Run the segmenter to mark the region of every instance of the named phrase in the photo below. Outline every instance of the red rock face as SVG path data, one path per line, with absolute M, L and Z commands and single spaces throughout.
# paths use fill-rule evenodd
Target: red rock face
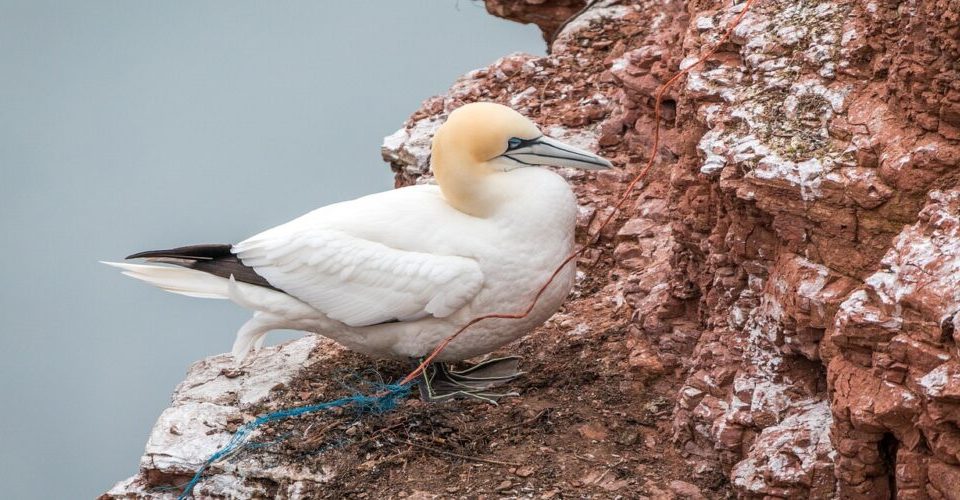
M 851 496 L 865 495 L 895 486 L 901 498 L 955 498 L 960 490 L 960 431 L 960 363 L 957 346 L 960 304 L 960 191 L 955 188 L 945 191 L 932 191 L 917 223 L 905 229 L 895 240 L 876 271 L 842 303 L 829 339 L 843 352 L 829 363 L 829 379 L 833 390 L 834 438 L 838 445 L 843 492 Z
M 598 296 L 616 299 L 631 322 L 627 351 L 625 370 L 674 397 L 674 444 L 684 451 L 696 473 L 723 472 L 741 497 L 826 498 L 958 498 L 960 487 L 960 253 L 960 182 L 956 173 L 960 151 L 960 1 L 808 2 L 757 1 L 722 50 L 666 94 L 657 169 L 580 263 L 607 284 Z M 711 47 L 743 4 L 677 0 L 661 2 L 596 2 L 559 32 L 548 57 L 511 56 L 465 76 L 445 95 L 430 99 L 384 147 L 402 185 L 426 174 L 430 134 L 448 112 L 465 102 L 494 99 L 537 119 L 547 133 L 601 151 L 621 168 L 598 175 L 568 172 L 582 203 L 578 228 L 583 242 L 610 212 L 626 183 L 648 157 L 653 123 L 652 98 L 660 85 Z M 509 13 L 504 2 L 488 2 L 488 9 L 506 17 L 558 19 L 555 3 L 538 10 L 534 2 L 510 3 L 524 14 Z
M 485 7 L 490 14 L 525 24 L 534 23 L 540 28 L 545 39 L 549 41 L 562 25 L 587 5 L 587 0 L 490 0 L 485 2 Z

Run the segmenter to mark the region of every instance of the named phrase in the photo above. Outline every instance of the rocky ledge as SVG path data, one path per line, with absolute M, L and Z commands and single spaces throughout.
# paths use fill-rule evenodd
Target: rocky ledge
M 847 1 L 758 0 L 719 52 L 666 94 L 657 167 L 593 248 L 581 257 L 578 287 L 565 310 L 517 346 L 541 373 L 522 386 L 523 398 L 494 408 L 457 403 L 456 415 L 410 402 L 390 417 L 408 432 L 400 439 L 355 424 L 381 447 L 374 450 L 348 444 L 322 460 L 290 445 L 215 467 L 196 491 L 206 496 L 413 495 L 426 496 L 564 496 L 803 498 L 960 498 L 960 137 L 960 4 L 957 0 Z M 602 152 L 619 167 L 599 174 L 565 172 L 582 202 L 577 234 L 585 242 L 648 157 L 653 123 L 653 96 L 659 86 L 715 43 L 744 3 L 670 0 L 584 2 L 487 0 L 490 13 L 540 25 L 551 44 L 549 57 L 512 54 L 462 77 L 446 94 L 429 99 L 383 147 L 400 185 L 428 181 L 429 138 L 448 112 L 467 101 L 501 101 L 536 119 L 550 135 Z M 106 497 L 171 496 L 162 486 L 180 482 L 240 424 L 259 411 L 323 397 L 314 372 L 351 355 L 303 340 L 280 347 L 262 366 L 237 377 L 213 358 L 193 368 L 151 436 L 139 475 L 115 486 Z M 437 453 L 411 454 L 428 434 Z

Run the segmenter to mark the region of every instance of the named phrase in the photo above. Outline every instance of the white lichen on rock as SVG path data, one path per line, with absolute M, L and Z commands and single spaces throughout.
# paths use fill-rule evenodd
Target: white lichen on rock
M 733 40 L 743 44 L 741 50 L 742 62 L 705 64 L 691 69 L 685 87 L 696 97 L 719 99 L 723 104 L 711 110 L 709 120 L 702 108 L 703 118 L 711 127 L 698 146 L 705 158 L 700 171 L 709 176 L 717 175 L 727 166 L 738 169 L 746 180 L 770 187 L 794 190 L 805 203 L 821 197 L 820 185 L 825 175 L 836 168 L 844 152 L 833 147 L 828 125 L 834 114 L 841 111 L 848 88 L 831 84 L 830 70 L 815 77 L 808 74 L 799 81 L 802 62 L 824 68 L 839 49 L 843 13 L 847 8 L 828 2 L 813 4 L 804 3 L 766 9 L 759 7 L 747 15 L 735 31 Z M 716 43 L 720 29 L 704 29 L 701 38 L 705 46 Z M 731 8 L 722 14 L 718 26 L 727 26 L 738 10 Z M 698 56 L 691 53 L 680 64 L 681 69 L 690 66 Z M 698 27 L 710 24 L 701 18 Z
M 312 334 L 300 339 L 264 349 L 239 371 L 232 356 L 224 354 L 203 359 L 191 366 L 186 377 L 175 390 L 171 406 L 162 413 L 152 430 L 140 462 L 140 473 L 115 485 L 106 495 L 110 498 L 175 498 L 180 493 L 150 488 L 149 476 L 183 477 L 192 475 L 218 450 L 228 443 L 238 425 L 243 423 L 250 407 L 266 400 L 272 389 L 291 380 L 304 369 L 326 358 L 314 352 L 319 343 L 329 344 L 332 352 L 336 350 L 331 343 Z M 195 491 L 197 495 L 212 494 L 225 497 L 254 497 L 267 494 L 250 478 L 294 478 L 297 471 L 280 470 L 265 463 L 263 457 L 247 457 L 235 462 L 222 462 L 213 466 L 213 470 L 220 472 L 201 482 Z M 311 481 L 317 481 L 316 476 L 304 471 Z
M 739 491 L 755 495 L 776 494 L 775 488 L 785 491 L 798 487 L 811 490 L 811 498 L 818 498 L 812 493 L 820 491 L 830 492 L 834 481 L 832 466 L 823 466 L 832 462 L 835 453 L 830 441 L 829 431 L 832 418 L 828 400 L 799 402 L 790 414 L 779 423 L 765 428 L 757 438 L 746 459 L 734 466 L 731 472 L 731 480 Z

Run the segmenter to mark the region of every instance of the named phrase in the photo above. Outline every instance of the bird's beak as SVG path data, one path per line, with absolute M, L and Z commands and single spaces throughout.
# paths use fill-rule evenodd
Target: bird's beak
M 537 166 L 546 166 L 569 167 L 591 170 L 600 170 L 612 168 L 611 162 L 591 152 L 569 145 L 547 136 L 541 136 L 534 139 L 522 140 L 514 147 L 510 147 L 502 156 L 524 165 Z

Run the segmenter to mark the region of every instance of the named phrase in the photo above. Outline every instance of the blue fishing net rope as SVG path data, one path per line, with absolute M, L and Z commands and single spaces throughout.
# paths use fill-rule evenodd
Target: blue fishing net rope
M 381 395 L 373 396 L 358 394 L 326 402 L 279 410 L 259 416 L 254 420 L 240 427 L 233 435 L 229 442 L 204 462 L 184 488 L 177 500 L 185 500 L 191 496 L 194 488 L 200 481 L 204 472 L 212 465 L 247 447 L 247 442 L 256 429 L 265 424 L 290 418 L 337 408 L 351 407 L 362 413 L 369 413 L 380 414 L 393 410 L 409 392 L 412 384 L 384 384 L 379 386 Z

